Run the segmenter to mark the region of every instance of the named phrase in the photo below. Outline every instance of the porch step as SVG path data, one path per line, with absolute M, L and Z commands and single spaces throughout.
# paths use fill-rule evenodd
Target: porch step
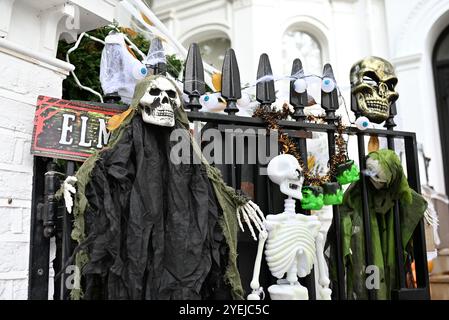
M 438 255 L 433 261 L 433 266 L 432 275 L 434 275 L 449 274 L 449 249 L 445 248 L 438 251 Z
M 445 275 L 431 275 L 430 278 L 430 285 L 431 299 L 434 300 L 449 300 L 449 275 L 447 274 Z

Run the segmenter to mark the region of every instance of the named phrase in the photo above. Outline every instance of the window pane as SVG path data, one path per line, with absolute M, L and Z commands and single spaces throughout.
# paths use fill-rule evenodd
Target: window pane
M 321 75 L 322 71 L 322 55 L 321 48 L 318 42 L 309 34 L 295 29 L 293 29 L 286 32 L 283 37 L 283 50 L 284 70 L 284 74 L 290 74 L 292 63 L 295 58 L 301 58 L 306 75 L 314 74 Z
M 218 69 L 221 70 L 226 50 L 231 46 L 229 39 L 225 38 L 215 38 L 204 41 L 198 43 L 202 57 L 204 61 Z

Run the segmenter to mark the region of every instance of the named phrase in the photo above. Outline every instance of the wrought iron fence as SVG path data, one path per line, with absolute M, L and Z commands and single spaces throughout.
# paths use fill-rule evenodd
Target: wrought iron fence
M 59 186 L 60 180 L 55 163 L 52 159 L 36 157 L 34 165 L 32 218 L 29 275 L 29 299 L 47 299 L 49 283 L 49 258 L 50 236 L 56 236 L 56 259 L 52 262 L 56 275 L 54 282 L 54 299 L 68 299 L 68 291 L 65 284 L 67 275 L 62 269 L 73 252 L 74 245 L 70 237 L 71 229 L 71 217 L 65 210 L 63 205 L 55 201 L 54 194 Z M 206 91 L 202 60 L 198 47 L 194 44 L 190 47 L 184 70 L 184 91 L 188 96 L 189 100 L 186 104 L 189 120 L 193 122 L 201 122 L 220 131 L 224 135 L 227 129 L 266 129 L 266 123 L 260 118 L 236 116 L 238 109 L 237 100 L 241 97 L 240 74 L 234 51 L 230 49 L 226 52 L 222 72 L 222 83 L 221 96 L 227 101 L 224 113 L 201 112 L 200 98 Z M 308 104 L 308 92 L 298 93 L 294 90 L 294 78 L 290 83 L 290 104 L 295 109 L 291 120 L 279 120 L 279 126 L 293 137 L 298 146 L 302 159 L 308 159 L 307 141 L 313 131 L 327 134 L 329 159 L 336 151 L 337 118 L 336 113 L 340 105 L 337 90 L 328 93 L 321 91 L 321 105 L 325 112 L 325 123 L 321 124 L 307 122 L 304 109 Z M 399 206 L 397 202 L 394 207 L 394 238 L 398 285 L 392 292 L 392 299 L 430 299 L 426 250 L 423 221 L 420 222 L 413 235 L 413 246 L 416 269 L 416 287 L 410 287 L 406 280 L 406 271 L 399 216 Z M 266 164 L 242 164 L 233 160 L 232 164 L 219 165 L 225 180 L 229 185 L 238 190 L 242 188 L 243 183 L 251 183 L 254 187 L 253 194 L 254 200 L 266 214 L 271 213 L 282 212 L 283 206 L 282 195 L 262 172 L 266 168 Z M 357 137 L 358 157 L 361 172 L 365 171 L 365 137 L 376 135 L 387 139 L 389 149 L 395 150 L 395 139 L 404 140 L 407 176 L 410 187 L 419 193 L 420 187 L 417 146 L 415 133 L 394 131 L 396 108 L 393 104 L 384 130 L 376 129 L 359 130 L 353 127 L 345 127 L 344 134 Z M 337 278 L 332 283 L 333 299 L 344 300 L 346 295 L 339 206 L 333 206 L 332 226 L 327 239 L 335 243 L 335 255 L 330 259 L 335 259 L 337 268 Z M 248 292 L 257 244 L 245 234 L 239 234 L 239 266 L 243 281 Z M 371 239 L 370 216 L 368 205 L 367 177 L 362 174 L 361 179 L 366 265 L 373 265 L 373 253 L 369 244 Z M 261 107 L 270 109 L 275 100 L 275 83 L 273 79 L 257 83 L 256 98 Z M 257 79 L 272 75 L 269 57 L 264 53 L 260 58 L 257 74 Z M 313 272 L 303 282 L 308 287 L 310 299 L 315 299 Z M 75 162 L 67 161 L 64 175 L 73 175 L 75 171 Z M 297 58 L 292 65 L 292 75 L 296 75 L 302 68 L 302 62 Z M 333 77 L 332 67 L 328 63 L 324 68 L 324 75 Z M 261 280 L 262 285 L 273 280 L 265 266 L 265 279 Z M 351 100 L 351 108 L 359 117 L 355 99 Z M 167 69 L 158 65 L 152 72 L 162 73 Z M 376 299 L 375 289 L 370 289 L 368 299 Z M 242 173 L 252 172 L 252 178 L 242 178 Z M 301 214 L 311 213 L 300 209 Z

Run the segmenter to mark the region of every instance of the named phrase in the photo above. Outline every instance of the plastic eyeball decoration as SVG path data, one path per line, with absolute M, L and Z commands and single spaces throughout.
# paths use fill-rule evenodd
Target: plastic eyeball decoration
M 133 68 L 133 76 L 136 80 L 140 80 L 146 77 L 147 73 L 147 69 L 145 65 L 139 62 L 135 64 L 135 65 Z
M 356 127 L 360 130 L 363 131 L 369 128 L 370 124 L 370 122 L 368 118 L 363 116 L 357 119 L 355 123 Z
M 248 107 L 251 102 L 250 96 L 246 93 L 242 93 L 242 94 L 241 98 L 237 100 L 237 105 L 240 107 L 245 108 L 243 107 Z
M 304 93 L 307 89 L 307 81 L 306 83 L 305 79 L 298 79 L 294 81 L 294 88 L 295 92 L 300 93 Z
M 333 79 L 329 78 L 323 78 L 322 83 L 322 91 L 326 93 L 330 93 L 331 92 L 335 89 L 336 85 Z
M 218 103 L 218 99 L 216 95 L 212 94 L 207 94 L 209 95 L 204 95 L 200 98 L 200 102 L 205 108 L 209 109 L 213 109 L 217 108 Z

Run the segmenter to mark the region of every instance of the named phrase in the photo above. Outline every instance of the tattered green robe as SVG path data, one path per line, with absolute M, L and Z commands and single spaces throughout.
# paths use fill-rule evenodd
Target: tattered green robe
M 427 207 L 427 204 L 423 197 L 410 188 L 398 157 L 392 150 L 381 150 L 371 153 L 367 156 L 379 161 L 380 166 L 386 172 L 387 180 L 386 187 L 380 190 L 376 189 L 367 178 L 368 199 L 371 233 L 372 239 L 370 244 L 372 249 L 374 263 L 379 269 L 380 280 L 379 287 L 376 291 L 377 299 L 390 299 L 392 290 L 397 289 L 394 231 L 393 208 L 395 201 L 399 201 L 400 222 L 402 235 L 402 242 L 405 257 L 411 254 L 410 250 L 411 238 L 415 229 L 422 218 Z M 350 186 L 345 194 L 343 203 L 340 208 L 341 220 L 342 246 L 346 275 L 346 287 L 347 299 L 368 299 L 368 293 L 365 282 L 367 277 L 365 261 L 365 250 L 361 190 L 361 182 L 359 181 Z M 331 278 L 336 279 L 336 270 L 335 261 L 330 259 Z

